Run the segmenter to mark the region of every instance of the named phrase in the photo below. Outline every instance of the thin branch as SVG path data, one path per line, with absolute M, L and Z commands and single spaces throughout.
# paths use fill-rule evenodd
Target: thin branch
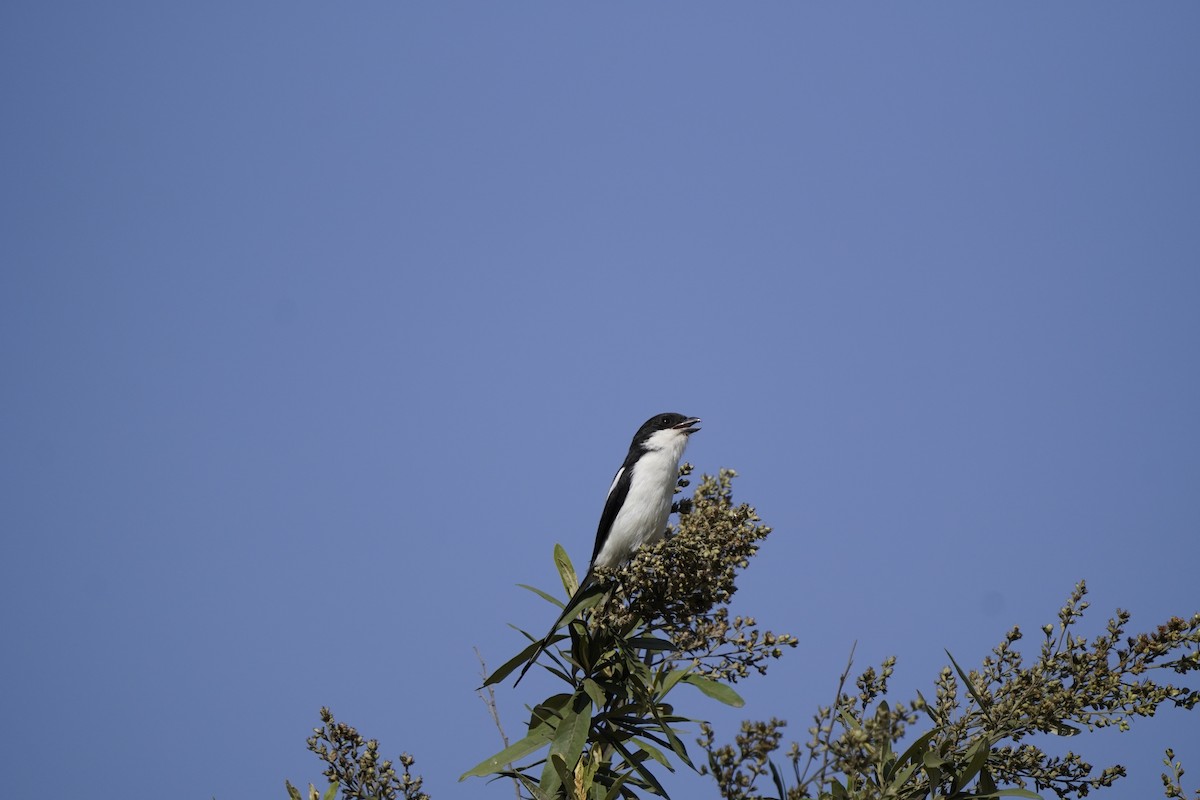
M 492 685 L 476 690 L 477 695 L 484 703 L 501 737 L 505 750 L 511 744 L 504 730 L 499 715 Z M 485 682 L 489 673 L 481 652 L 477 647 L 473 648 L 481 667 L 481 676 Z M 521 785 L 517 778 L 513 776 L 517 800 L 522 800 Z M 506 765 L 511 772 L 513 769 L 513 765 L 510 763 Z
M 818 793 L 824 782 L 829 765 L 831 755 L 834 724 L 837 717 L 843 692 L 852 668 L 854 655 L 857 645 L 857 640 L 852 645 L 848 658 L 847 664 L 839 679 L 834 701 L 830 708 L 829 723 L 828 729 L 825 733 L 822 762 L 819 772 L 811 780 L 819 780 Z M 806 763 L 802 774 L 797 776 L 799 787 L 808 786 L 808 772 L 815 754 L 810 751 L 809 758 Z

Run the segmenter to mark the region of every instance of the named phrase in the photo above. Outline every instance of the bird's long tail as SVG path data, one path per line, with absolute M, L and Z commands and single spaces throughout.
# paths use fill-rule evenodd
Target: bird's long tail
M 596 582 L 593 571 L 589 570 L 585 577 L 567 603 L 556 621 L 546 636 L 541 639 L 521 670 L 513 686 L 516 687 L 541 654 L 549 645 L 558 629 L 565 623 L 569 623 L 577 615 L 580 606 L 584 601 L 603 593 L 604 589 Z

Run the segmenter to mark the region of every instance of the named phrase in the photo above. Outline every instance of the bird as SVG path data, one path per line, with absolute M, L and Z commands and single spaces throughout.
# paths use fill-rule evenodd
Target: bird
M 616 567 L 631 558 L 640 547 L 657 541 L 664 536 L 679 475 L 679 465 L 690 436 L 700 429 L 696 425 L 702 420 L 677 413 L 659 413 L 647 420 L 636 432 L 624 461 L 617 471 L 609 488 L 599 523 L 591 561 L 587 572 L 548 634 L 539 642 L 514 683 L 514 688 L 536 661 L 564 620 L 574 612 L 582 600 L 592 595 L 596 569 Z

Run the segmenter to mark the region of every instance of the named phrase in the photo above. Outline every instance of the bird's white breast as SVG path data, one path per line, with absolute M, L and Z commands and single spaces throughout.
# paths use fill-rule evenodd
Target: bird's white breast
M 630 485 L 628 493 L 610 528 L 609 535 L 593 563 L 593 567 L 614 567 L 626 560 L 641 546 L 661 538 L 669 516 L 678 475 L 679 463 L 687 443 L 687 436 L 681 431 L 670 429 L 657 432 L 646 442 L 647 450 L 631 468 Z

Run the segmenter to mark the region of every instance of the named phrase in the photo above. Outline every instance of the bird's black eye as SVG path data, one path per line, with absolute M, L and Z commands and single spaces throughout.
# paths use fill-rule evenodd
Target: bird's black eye
M 669 424 L 670 422 L 670 417 L 667 415 L 663 415 L 660 419 L 660 421 L 664 424 Z

